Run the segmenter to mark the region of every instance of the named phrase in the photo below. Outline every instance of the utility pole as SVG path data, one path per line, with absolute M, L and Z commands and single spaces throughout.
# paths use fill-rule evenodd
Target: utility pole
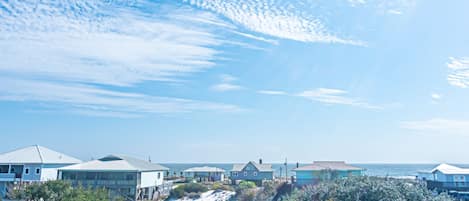
M 288 167 L 287 158 L 285 158 L 285 165 L 284 163 L 285 167 L 285 181 L 288 182 Z

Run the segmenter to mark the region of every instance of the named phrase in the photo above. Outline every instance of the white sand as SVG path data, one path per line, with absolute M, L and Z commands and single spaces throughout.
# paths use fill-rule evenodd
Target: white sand
M 200 198 L 196 199 L 185 198 L 174 200 L 171 201 L 228 201 L 231 197 L 235 195 L 235 192 L 229 191 L 217 191 L 211 190 L 204 193 L 202 193 Z

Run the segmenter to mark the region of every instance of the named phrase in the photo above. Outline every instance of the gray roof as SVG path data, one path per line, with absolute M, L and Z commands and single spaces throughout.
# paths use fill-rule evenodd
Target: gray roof
M 329 170 L 342 170 L 346 171 L 347 170 L 365 170 L 362 168 L 349 165 L 342 161 L 314 161 L 312 165 L 304 166 L 295 169 L 292 171 L 310 171 Z
M 140 172 L 145 171 L 163 171 L 170 170 L 166 167 L 162 166 L 158 164 L 151 163 L 147 161 L 138 159 L 131 157 L 119 155 L 110 155 L 100 159 L 86 162 L 84 163 L 69 166 L 59 169 L 62 170 L 89 171 L 136 171 Z
M 184 170 L 184 172 L 224 172 L 226 171 L 220 168 L 214 167 L 202 166 L 204 167 L 195 167 Z
M 0 154 L 0 164 L 72 164 L 81 163 L 82 161 L 73 157 L 52 150 L 38 145 L 34 145 L 15 150 L 10 152 Z
M 272 165 L 270 164 L 259 164 L 253 161 L 251 161 L 246 164 L 234 164 L 232 170 L 230 171 L 233 171 L 238 172 L 243 170 L 248 164 L 252 164 L 259 172 L 273 172 Z

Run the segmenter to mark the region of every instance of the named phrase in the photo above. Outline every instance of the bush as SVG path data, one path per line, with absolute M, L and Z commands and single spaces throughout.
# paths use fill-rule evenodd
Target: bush
M 233 189 L 231 187 L 218 182 L 216 183 L 214 183 L 211 188 L 213 190 L 218 190 L 229 191 L 233 191 Z
M 186 184 L 180 185 L 171 191 L 171 196 L 177 198 L 181 198 L 189 194 L 193 194 L 192 195 L 195 193 L 197 194 L 208 191 L 208 188 L 205 186 L 201 184 L 195 183 L 190 183 Z
M 386 178 L 370 177 L 350 177 L 352 178 L 340 179 L 323 183 L 313 186 L 307 186 L 300 190 L 296 190 L 286 197 L 282 198 L 282 201 L 354 201 L 358 200 L 367 201 L 448 201 L 455 201 L 447 195 L 434 195 L 423 185 L 414 181 L 408 180 Z
M 251 189 L 256 188 L 256 184 L 254 182 L 250 181 L 241 181 L 238 186 L 238 188 L 242 190 L 247 189 Z
M 91 200 L 96 201 L 109 201 L 108 192 L 104 189 L 96 189 L 98 190 L 79 188 L 72 188 L 68 182 L 62 181 L 50 181 L 40 184 L 33 184 L 28 186 L 23 189 L 16 190 L 10 195 L 12 199 L 25 200 L 36 201 L 40 200 L 55 201 L 87 201 Z

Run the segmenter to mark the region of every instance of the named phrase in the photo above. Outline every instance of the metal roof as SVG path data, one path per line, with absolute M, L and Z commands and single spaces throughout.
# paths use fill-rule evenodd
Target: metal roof
M 460 168 L 452 165 L 446 164 L 443 163 L 434 168 L 431 172 L 432 173 L 436 173 L 434 172 L 439 171 L 443 173 L 444 174 L 469 174 L 469 169 L 465 168 Z
M 73 165 L 58 169 L 63 170 L 86 171 L 136 171 L 140 172 L 143 171 L 165 171 L 170 169 L 158 164 L 151 163 L 147 161 L 134 158 L 126 156 L 118 155 L 110 155 L 97 160 L 88 161 L 84 163 Z
M 194 167 L 184 170 L 184 172 L 224 172 L 226 171 L 220 168 L 214 167 L 202 166 L 204 167 Z
M 238 171 L 238 172 L 243 170 L 248 164 L 252 164 L 259 172 L 273 172 L 272 165 L 270 164 L 259 164 L 253 161 L 251 161 L 246 164 L 234 164 L 232 170 L 230 171 Z
M 364 170 L 363 168 L 352 166 L 347 164 L 343 161 L 314 161 L 312 165 L 304 166 L 297 168 L 296 168 L 292 171 L 311 171 L 330 170 L 344 170 L 342 171 L 351 170 Z
M 72 164 L 81 163 L 82 161 L 73 157 L 52 150 L 38 145 L 34 145 L 15 150 L 10 152 L 0 154 L 0 164 Z

